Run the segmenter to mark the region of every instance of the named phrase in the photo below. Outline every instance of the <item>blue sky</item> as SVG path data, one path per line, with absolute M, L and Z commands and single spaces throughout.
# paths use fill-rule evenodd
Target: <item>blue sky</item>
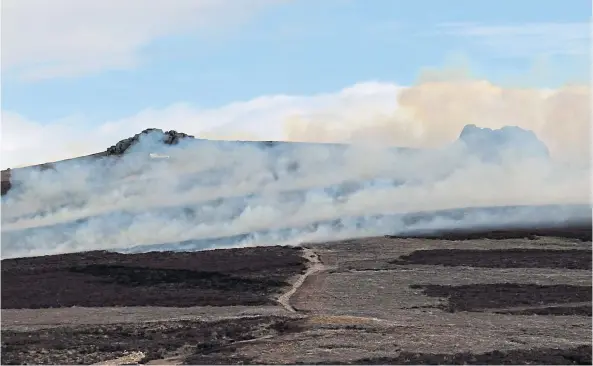
M 591 2 L 587 0 L 316 0 L 277 1 L 273 0 L 181 0 L 142 2 L 128 1 L 123 9 L 121 2 L 108 0 L 100 5 L 72 0 L 7 0 L 2 2 L 3 39 L 2 110 L 36 125 L 44 126 L 59 121 L 74 120 L 81 130 L 135 115 L 146 110 L 164 110 L 180 104 L 201 110 L 221 108 L 234 102 L 251 100 L 262 96 L 287 95 L 309 96 L 337 92 L 358 83 L 377 82 L 405 86 L 414 84 L 424 70 L 451 67 L 468 67 L 476 77 L 507 85 L 555 88 L 567 82 L 587 82 L 589 77 L 590 30 L 587 24 L 591 16 Z

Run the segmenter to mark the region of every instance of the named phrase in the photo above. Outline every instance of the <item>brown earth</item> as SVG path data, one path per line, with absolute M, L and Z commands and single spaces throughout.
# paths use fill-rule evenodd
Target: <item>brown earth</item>
M 2 362 L 6 364 L 60 364 L 108 362 L 124 355 L 140 354 L 139 363 L 171 364 L 591 364 L 591 241 L 591 226 L 578 228 L 541 228 L 493 232 L 470 232 L 465 239 L 458 230 L 454 236 L 423 238 L 372 238 L 306 245 L 307 251 L 286 247 L 265 247 L 185 253 L 120 254 L 100 252 L 2 260 Z M 276 303 L 279 297 L 287 304 Z

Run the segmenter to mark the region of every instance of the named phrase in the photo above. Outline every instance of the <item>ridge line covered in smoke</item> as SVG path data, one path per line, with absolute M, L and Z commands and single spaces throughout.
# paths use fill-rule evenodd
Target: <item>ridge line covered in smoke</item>
M 546 147 L 534 134 L 517 127 L 492 130 L 467 125 L 455 143 L 438 149 L 393 149 L 385 146 L 207 141 L 172 132 L 148 130 L 109 149 L 105 157 L 58 162 L 49 169 L 16 169 L 11 172 L 13 187 L 2 199 L 2 258 L 100 249 L 119 250 L 203 249 L 215 246 L 294 244 L 305 241 L 392 234 L 449 228 L 547 223 L 587 219 L 590 215 L 588 167 L 567 165 L 550 158 Z M 444 215 L 441 211 L 460 207 L 470 207 L 458 215 Z M 150 153 L 166 155 L 166 159 L 151 159 Z M 509 206 L 524 205 L 522 209 L 504 210 Z M 413 212 L 423 212 L 416 220 L 411 220 Z

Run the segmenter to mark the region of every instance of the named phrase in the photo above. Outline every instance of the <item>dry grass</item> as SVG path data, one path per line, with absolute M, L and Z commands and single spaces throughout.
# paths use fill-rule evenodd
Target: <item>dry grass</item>
M 313 325 L 375 325 L 381 322 L 381 320 L 376 318 L 368 317 L 355 316 L 345 315 L 316 315 L 310 317 L 306 319 L 306 324 Z

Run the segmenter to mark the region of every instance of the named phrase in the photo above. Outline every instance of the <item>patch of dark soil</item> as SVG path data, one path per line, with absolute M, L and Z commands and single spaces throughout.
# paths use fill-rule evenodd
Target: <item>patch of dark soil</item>
M 584 305 L 582 306 L 556 306 L 540 308 L 536 308 L 519 310 L 499 311 L 494 313 L 501 314 L 524 315 L 566 315 L 587 316 L 592 317 L 592 305 Z
M 410 264 L 456 266 L 464 266 L 494 268 L 553 268 L 576 269 L 592 269 L 592 251 L 575 249 L 562 250 L 542 249 L 518 249 L 511 249 L 473 250 L 471 249 L 446 249 L 418 250 L 389 262 L 393 264 L 404 265 Z
M 94 307 L 117 306 L 173 306 L 178 307 L 195 306 L 259 305 L 272 304 L 271 295 L 281 291 L 290 277 L 305 271 L 306 265 L 299 248 L 274 246 L 195 252 L 156 252 L 137 254 L 123 254 L 101 251 L 27 258 L 8 259 L 1 262 L 2 308 L 40 308 L 81 306 Z
M 347 363 L 333 361 L 321 362 L 315 364 L 354 364 L 363 365 L 367 364 L 378 365 L 399 364 L 432 365 L 449 364 L 453 365 L 474 364 L 480 364 L 484 365 L 489 364 L 498 365 L 505 364 L 518 365 L 529 364 L 552 365 L 591 365 L 592 357 L 592 348 L 589 344 L 567 349 L 542 348 L 536 349 L 521 349 L 505 351 L 495 351 L 479 354 L 467 352 L 452 354 L 440 354 L 420 353 L 402 352 L 396 357 L 387 357 L 363 358 Z
M 590 222 L 585 222 L 581 223 L 570 223 L 563 226 L 556 225 L 537 227 L 521 227 L 506 229 L 489 229 L 485 228 L 440 230 L 429 233 L 423 233 L 406 235 L 386 236 L 390 238 L 420 238 L 446 240 L 459 240 L 490 239 L 495 240 L 528 238 L 534 240 L 538 237 L 558 237 L 583 241 L 592 241 L 593 228 Z
M 485 309 L 524 306 L 537 306 L 591 301 L 592 293 L 592 286 L 560 285 L 544 285 L 509 283 L 499 283 L 495 284 L 474 284 L 457 286 L 437 285 L 412 285 L 411 288 L 422 289 L 425 295 L 433 297 L 440 297 L 448 300 L 448 304 L 443 307 L 448 312 L 466 311 L 479 311 Z
M 224 348 L 234 342 L 257 338 L 267 334 L 275 334 L 272 328 L 287 320 L 277 317 L 231 319 L 212 322 L 185 321 L 157 323 L 121 324 L 54 328 L 28 332 L 2 331 L 2 364 L 90 364 L 120 357 L 129 352 L 142 351 L 147 355 L 141 362 L 145 363 L 149 361 L 168 357 L 182 347 L 188 347 L 193 350 L 195 360 L 212 353 L 209 361 L 216 361 L 215 353 L 220 360 L 216 363 L 233 360 L 235 362 L 242 360 L 225 356 Z

